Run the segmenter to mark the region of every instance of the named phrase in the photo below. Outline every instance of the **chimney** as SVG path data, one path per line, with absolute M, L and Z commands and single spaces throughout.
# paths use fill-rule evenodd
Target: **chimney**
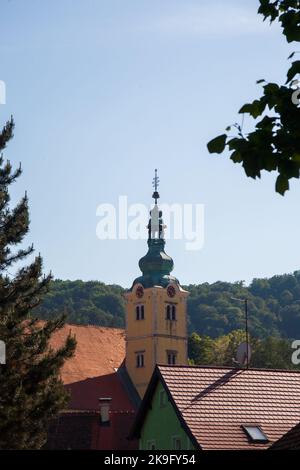
M 100 416 L 101 424 L 105 425 L 109 425 L 110 421 L 109 413 L 110 409 L 111 402 L 112 398 L 108 397 L 100 397 L 102 398 L 98 398 L 100 410 Z

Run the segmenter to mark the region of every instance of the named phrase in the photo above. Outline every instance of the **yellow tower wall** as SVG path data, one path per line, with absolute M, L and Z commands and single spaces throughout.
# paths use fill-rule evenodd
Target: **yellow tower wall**
M 175 288 L 176 292 L 174 297 L 169 297 L 167 293 L 167 288 L 157 286 L 145 289 L 142 298 L 138 298 L 136 294 L 137 284 L 132 291 L 125 294 L 126 302 L 126 368 L 137 390 L 141 397 L 143 396 L 151 377 L 156 364 L 168 364 L 168 352 L 176 353 L 176 365 L 188 365 L 187 346 L 187 323 L 186 300 L 189 293 L 185 291 L 178 285 L 172 284 Z M 176 306 L 176 320 L 166 320 L 166 307 L 168 304 Z M 144 320 L 136 320 L 136 305 L 144 305 Z M 144 367 L 137 367 L 136 360 L 137 353 L 144 354 Z

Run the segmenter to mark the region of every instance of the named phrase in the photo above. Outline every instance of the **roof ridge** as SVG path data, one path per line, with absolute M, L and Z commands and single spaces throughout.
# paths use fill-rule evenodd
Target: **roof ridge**
M 100 329 L 111 330 L 115 330 L 126 333 L 124 328 L 111 327 L 107 326 L 96 325 L 90 324 L 82 324 L 70 323 L 65 323 L 63 327 L 72 326 L 89 328 L 90 327 Z
M 243 367 L 218 366 L 216 365 L 178 365 L 160 364 L 156 364 L 159 368 L 163 367 L 168 368 L 176 368 L 181 369 L 179 368 L 185 369 L 183 368 L 190 369 L 207 369 L 226 370 L 235 371 L 233 370 L 240 371 L 244 371 L 275 372 L 294 373 L 298 374 L 300 373 L 300 369 L 278 369 L 264 368 L 260 368 L 256 367 L 256 368 L 249 367 L 248 369 Z
M 111 330 L 115 330 L 120 331 L 125 333 L 125 328 L 120 328 L 116 327 L 104 326 L 91 324 L 71 323 L 67 322 L 65 323 L 64 323 L 63 327 L 72 326 L 89 328 L 90 327 L 100 329 Z M 37 321 L 43 324 L 50 320 L 43 319 L 39 319 L 38 317 Z

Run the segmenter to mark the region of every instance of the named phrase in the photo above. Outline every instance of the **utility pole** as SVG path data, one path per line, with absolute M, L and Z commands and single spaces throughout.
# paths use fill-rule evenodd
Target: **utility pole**
M 246 342 L 246 368 L 249 369 L 249 341 L 248 322 L 248 300 L 247 298 L 243 299 L 232 297 L 230 298 L 233 300 L 234 300 L 245 303 L 244 304 L 245 314 L 245 324 Z

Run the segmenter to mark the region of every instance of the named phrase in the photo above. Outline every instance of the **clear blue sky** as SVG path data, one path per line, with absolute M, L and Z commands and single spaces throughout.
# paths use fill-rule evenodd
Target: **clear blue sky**
M 259 96 L 258 78 L 283 82 L 288 64 L 286 58 L 293 49 L 285 43 L 278 27 L 264 23 L 256 13 L 258 1 L 120 0 L 1 0 L 0 51 L 0 78 L 7 84 L 7 104 L 0 106 L 1 123 L 13 113 L 16 123 L 15 137 L 5 154 L 14 163 L 22 162 L 24 174 L 13 190 L 13 201 L 28 189 L 31 211 L 31 232 L 28 238 L 43 255 L 46 271 L 51 269 L 56 277 L 63 279 L 99 280 L 128 286 L 139 273 L 138 260 L 146 251 L 145 241 L 99 241 L 96 236 L 96 208 L 101 202 L 117 203 L 119 195 L 127 195 L 129 203 L 150 203 L 153 169 L 158 166 L 161 180 L 161 199 L 165 202 L 205 204 L 205 244 L 201 251 L 186 251 L 184 241 L 170 241 L 165 248 L 175 261 L 174 274 L 184 283 L 244 280 L 292 271 L 300 268 L 299 242 L 300 236 L 299 208 L 300 182 L 295 180 L 284 198 L 274 193 L 275 175 L 265 174 L 260 182 L 247 179 L 241 167 L 232 163 L 226 156 L 210 156 L 205 145 L 211 138 L 223 132 L 226 126 L 240 119 L 237 112 L 241 105 Z

